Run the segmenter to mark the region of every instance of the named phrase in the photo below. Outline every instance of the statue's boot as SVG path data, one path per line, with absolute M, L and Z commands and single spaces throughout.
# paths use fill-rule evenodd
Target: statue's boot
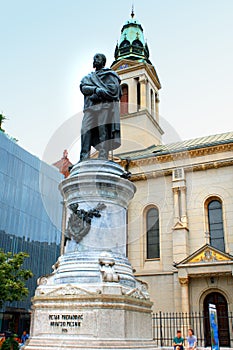
M 80 161 L 79 162 L 86 160 L 90 158 L 90 152 L 81 152 L 80 155 Z
M 81 138 L 81 147 L 80 158 L 80 162 L 86 160 L 90 158 L 91 140 L 91 133 L 90 131 L 86 131 L 88 132 L 82 133 Z

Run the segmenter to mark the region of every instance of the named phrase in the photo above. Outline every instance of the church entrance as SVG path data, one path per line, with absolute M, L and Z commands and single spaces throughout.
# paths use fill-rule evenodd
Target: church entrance
M 205 346 L 210 346 L 211 344 L 210 332 L 209 313 L 208 305 L 211 304 L 216 304 L 218 323 L 219 337 L 220 347 L 230 347 L 229 321 L 228 318 L 228 305 L 226 300 L 224 296 L 220 293 L 216 292 L 212 292 L 207 295 L 204 300 L 204 328 L 205 342 Z

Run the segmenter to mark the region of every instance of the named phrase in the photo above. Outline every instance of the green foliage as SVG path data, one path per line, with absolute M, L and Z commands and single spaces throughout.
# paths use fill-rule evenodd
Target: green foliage
M 31 271 L 26 269 L 22 268 L 25 258 L 29 257 L 28 253 L 20 252 L 16 254 L 9 253 L 5 253 L 0 250 L 0 308 L 4 302 L 9 301 L 9 302 L 21 300 L 28 295 L 28 289 L 25 285 L 25 281 L 32 277 L 33 275 Z
M 6 118 L 1 112 L 0 114 L 0 129 L 2 132 L 6 132 L 4 131 L 6 130 L 2 129 L 2 124 Z
M 2 345 L 1 350 L 17 350 L 19 349 L 19 345 L 17 341 L 13 339 L 15 338 L 13 336 L 4 341 Z

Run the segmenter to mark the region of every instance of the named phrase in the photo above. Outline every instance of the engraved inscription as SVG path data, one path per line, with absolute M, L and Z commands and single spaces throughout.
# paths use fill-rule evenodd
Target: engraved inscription
M 69 329 L 77 328 L 81 327 L 81 326 L 83 319 L 83 314 L 79 313 L 81 314 L 50 314 L 48 315 L 49 323 L 50 327 L 58 329 L 61 328 L 61 332 L 64 333 L 68 333 L 69 331 Z

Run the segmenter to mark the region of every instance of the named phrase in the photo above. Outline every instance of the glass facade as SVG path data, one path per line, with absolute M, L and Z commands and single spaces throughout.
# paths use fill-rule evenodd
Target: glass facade
M 45 163 L 23 149 L 0 131 L 0 244 L 0 248 L 6 252 L 10 251 L 14 253 L 22 251 L 27 252 L 30 256 L 25 262 L 25 268 L 31 269 L 34 275 L 27 283 L 29 290 L 29 295 L 24 301 L 4 304 L 4 308 L 0 314 L 0 331 L 6 331 L 10 322 L 14 323 L 15 331 L 21 333 L 24 327 L 28 330 L 29 318 L 29 312 L 31 304 L 30 300 L 34 293 L 38 277 L 52 272 L 52 266 L 56 261 L 60 253 L 61 224 L 62 212 L 62 198 L 58 189 L 58 186 L 63 177 L 56 168 Z

